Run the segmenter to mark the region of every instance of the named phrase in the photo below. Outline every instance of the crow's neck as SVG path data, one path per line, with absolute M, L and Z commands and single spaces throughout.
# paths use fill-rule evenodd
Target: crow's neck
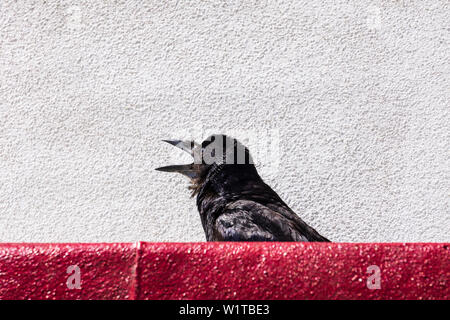
M 197 197 L 197 205 L 201 215 L 211 214 L 217 211 L 221 211 L 226 204 L 230 202 L 243 199 L 256 201 L 262 203 L 274 201 L 278 202 L 281 201 L 276 193 L 267 185 L 264 182 L 259 175 L 254 165 L 214 165 L 209 172 L 199 190 Z
M 228 165 L 223 164 L 219 165 L 215 165 L 211 168 L 202 185 L 199 191 L 199 197 L 201 200 L 203 194 L 209 194 L 213 193 L 217 196 L 225 198 L 228 200 L 233 200 L 245 194 L 249 194 L 257 185 L 264 185 L 264 183 L 256 170 L 255 166 L 247 164 L 237 165 Z

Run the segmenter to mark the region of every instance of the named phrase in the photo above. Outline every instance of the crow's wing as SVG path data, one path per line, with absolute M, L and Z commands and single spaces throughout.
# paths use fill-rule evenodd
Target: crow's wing
M 310 230 L 316 231 L 305 224 L 298 216 L 298 221 L 291 219 L 280 213 L 260 203 L 249 200 L 238 200 L 227 205 L 222 213 L 215 221 L 212 241 L 327 241 L 325 238 L 321 239 L 316 239 L 309 234 Z M 300 220 L 304 225 L 299 226 Z

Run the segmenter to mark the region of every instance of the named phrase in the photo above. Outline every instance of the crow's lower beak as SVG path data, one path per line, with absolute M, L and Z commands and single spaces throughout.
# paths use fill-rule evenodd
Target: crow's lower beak
M 175 172 L 180 173 L 190 178 L 191 179 L 195 179 L 198 175 L 198 171 L 195 167 L 194 164 L 187 164 L 185 165 L 173 165 L 162 167 L 156 168 L 155 170 L 166 172 Z
M 182 174 L 190 178 L 190 179 L 194 179 L 198 177 L 199 169 L 198 165 L 193 164 L 177 165 L 173 165 L 162 167 L 156 168 L 155 170 L 166 172 L 177 172 Z M 195 141 L 170 140 L 162 140 L 168 143 L 179 148 L 188 153 L 194 158 L 194 149 L 199 146 Z

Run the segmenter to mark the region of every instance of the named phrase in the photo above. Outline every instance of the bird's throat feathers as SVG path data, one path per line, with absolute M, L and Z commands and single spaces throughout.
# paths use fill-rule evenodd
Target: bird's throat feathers
M 216 183 L 216 175 L 221 171 L 222 171 L 225 165 L 223 164 L 220 165 L 214 164 L 210 166 L 206 166 L 200 171 L 198 175 L 195 179 L 191 180 L 191 184 L 188 188 L 192 191 L 191 198 L 201 193 L 205 189 L 212 184 Z

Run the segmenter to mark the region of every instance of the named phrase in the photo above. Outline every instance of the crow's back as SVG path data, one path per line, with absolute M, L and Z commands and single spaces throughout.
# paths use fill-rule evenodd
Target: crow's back
M 280 210 L 268 206 L 252 200 L 238 200 L 227 204 L 222 212 L 217 218 L 214 224 L 214 230 L 211 235 L 213 237 L 208 241 L 329 241 L 323 237 L 310 227 L 293 212 L 288 208 L 284 208 L 278 207 Z

